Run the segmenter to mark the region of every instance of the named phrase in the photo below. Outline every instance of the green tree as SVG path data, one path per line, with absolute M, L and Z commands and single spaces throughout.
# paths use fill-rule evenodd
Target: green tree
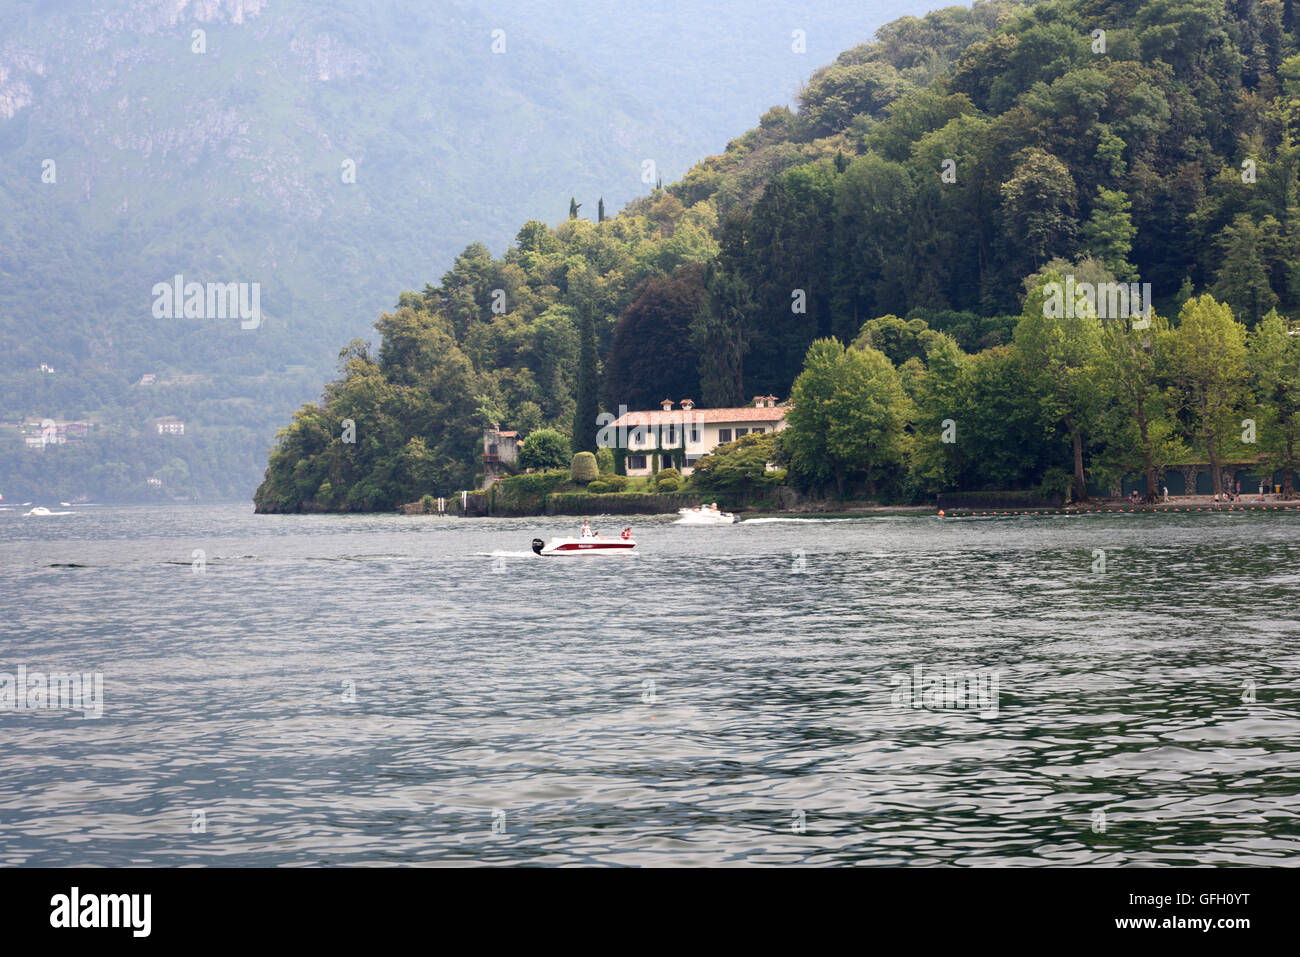
M 1181 460 L 1186 451 L 1179 439 L 1168 395 L 1162 385 L 1168 371 L 1172 341 L 1168 322 L 1162 317 L 1153 313 L 1148 328 L 1133 328 L 1131 321 L 1109 320 L 1102 325 L 1098 372 L 1098 380 L 1102 398 L 1104 456 L 1120 474 L 1139 468 L 1145 478 L 1147 502 L 1157 499 L 1157 469 L 1164 464 Z
M 1003 242 L 1013 261 L 1020 265 L 1019 272 L 1025 274 L 1040 266 L 1054 255 L 1071 254 L 1076 229 L 1077 189 L 1069 169 L 1060 159 L 1039 148 L 1030 148 L 1021 153 L 1012 176 L 1001 185 L 1003 224 Z
M 1261 424 L 1262 447 L 1273 470 L 1283 470 L 1283 493 L 1288 498 L 1295 497 L 1293 474 L 1300 465 L 1300 337 L 1276 311 L 1271 310 L 1248 337 L 1247 362 L 1256 396 L 1261 408 L 1268 416 L 1267 424 Z
M 568 438 L 555 429 L 539 429 L 529 434 L 522 444 L 519 454 L 520 467 L 541 470 L 565 467 L 570 461 L 572 455 Z
M 817 71 L 800 96 L 801 116 L 808 125 L 814 136 L 826 136 L 845 128 L 854 117 L 860 114 L 881 115 L 886 107 L 906 91 L 910 85 L 891 64 L 880 62 L 854 64 L 838 63 Z
M 912 412 L 897 372 L 884 354 L 869 347 L 847 349 L 835 339 L 821 339 L 810 345 L 804 366 L 792 389 L 788 428 L 781 438 L 793 470 L 806 481 L 819 485 L 833 479 L 839 496 L 844 496 L 850 479 L 864 478 L 869 494 L 875 495 L 880 481 L 899 472 L 908 447 L 904 429 Z
M 957 410 L 949 413 L 957 428 L 955 451 L 960 468 L 958 487 L 974 489 L 1025 489 L 1041 481 L 1044 474 L 1058 468 L 1063 447 L 1059 416 L 1038 388 L 1016 347 L 995 347 L 971 356 L 961 363 L 961 375 L 956 384 Z
M 962 448 L 959 441 L 971 423 L 963 414 L 961 387 L 968 358 L 952 338 L 942 333 L 934 333 L 922 342 L 925 351 L 923 363 L 914 357 L 906 359 L 900 371 L 905 388 L 914 405 L 914 435 L 909 467 L 914 488 L 921 493 L 935 493 L 950 487 L 957 481 L 962 469 Z
M 704 283 L 707 292 L 690 326 L 690 344 L 697 354 L 702 407 L 725 407 L 737 405 L 743 398 L 744 357 L 747 347 L 746 329 L 749 316 L 753 311 L 752 291 L 740 272 L 744 260 L 748 215 L 740 209 L 727 216 L 722 223 L 719 255 L 706 268 Z
M 1137 231 L 1131 221 L 1131 204 L 1125 192 L 1098 186 L 1096 200 L 1089 218 L 1083 227 L 1081 239 L 1083 247 L 1099 259 L 1121 282 L 1135 278 L 1136 271 L 1128 260 L 1131 253 L 1133 239 Z
M 1235 314 L 1240 316 L 1251 326 L 1276 304 L 1278 299 L 1271 286 L 1265 262 L 1269 257 L 1270 233 L 1276 231 L 1276 221 L 1267 216 L 1273 230 L 1259 226 L 1245 213 L 1236 216 L 1231 225 L 1225 227 L 1218 237 L 1217 245 L 1221 255 L 1220 264 L 1211 292 L 1216 298 L 1231 305 Z
M 588 306 L 581 317 L 577 399 L 573 424 L 573 447 L 583 451 L 594 452 L 596 448 L 597 419 L 599 412 L 599 373 L 594 320 Z
M 1084 314 L 1086 310 L 1057 308 L 1050 291 L 1064 286 L 1064 277 L 1052 270 L 1039 277 L 1038 284 L 1028 295 L 1014 334 L 1015 347 L 1035 392 L 1041 396 L 1052 417 L 1060 421 L 1070 438 L 1073 462 L 1073 494 L 1076 501 L 1087 501 L 1084 465 L 1084 429 L 1095 403 L 1095 364 L 1099 350 L 1099 327 L 1097 318 Z
M 691 478 L 691 486 L 705 494 L 724 495 L 730 501 L 746 502 L 756 492 L 772 486 L 786 474 L 780 470 L 768 470 L 767 465 L 781 460 L 781 432 L 766 432 L 761 434 L 752 433 L 730 443 L 719 446 L 696 462 Z
M 1189 300 L 1182 308 L 1179 325 L 1172 335 L 1171 365 L 1182 410 L 1187 417 L 1190 434 L 1204 443 L 1211 467 L 1214 493 L 1222 493 L 1221 457 L 1224 438 L 1239 428 L 1240 412 L 1247 396 L 1246 328 L 1234 319 L 1231 308 L 1207 294 Z
M 697 262 L 679 267 L 670 277 L 652 276 L 643 283 L 636 297 L 623 313 L 614 328 L 613 339 L 604 367 L 605 402 L 609 409 L 624 404 L 630 409 L 651 408 L 666 396 L 675 400 L 686 398 L 695 399 L 699 394 L 698 359 L 690 341 L 692 325 L 707 293 L 704 283 L 705 267 Z

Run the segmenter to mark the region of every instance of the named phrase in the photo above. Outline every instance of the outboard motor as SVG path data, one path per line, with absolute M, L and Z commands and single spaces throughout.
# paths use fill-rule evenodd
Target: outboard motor
M 532 549 L 534 553 L 540 555 L 546 543 L 542 539 L 536 538 L 532 540 Z

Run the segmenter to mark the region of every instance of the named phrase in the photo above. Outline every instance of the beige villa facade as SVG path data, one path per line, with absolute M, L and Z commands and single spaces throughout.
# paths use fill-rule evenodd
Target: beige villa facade
M 624 460 L 627 474 L 631 476 L 649 475 L 667 466 L 669 457 L 681 462 L 682 475 L 691 475 L 695 462 L 718 446 L 750 434 L 761 434 L 786 428 L 787 405 L 778 405 L 776 396 L 755 396 L 750 406 L 731 408 L 697 409 L 691 399 L 683 399 L 675 410 L 671 399 L 662 400 L 660 411 L 627 411 L 621 408 L 619 416 L 603 426 L 598 437 L 598 444 L 626 450 Z

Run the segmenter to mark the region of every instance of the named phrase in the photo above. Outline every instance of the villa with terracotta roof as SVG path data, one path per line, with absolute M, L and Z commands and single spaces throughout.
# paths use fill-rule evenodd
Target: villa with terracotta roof
M 777 405 L 777 396 L 755 396 L 751 406 L 731 408 L 697 409 L 691 399 L 682 399 L 678 409 L 673 409 L 673 400 L 664 399 L 658 411 L 626 411 L 620 407 L 620 415 L 600 430 L 598 443 L 623 449 L 626 474 L 631 476 L 650 475 L 676 461 L 683 475 L 690 475 L 696 461 L 719 446 L 751 433 L 758 434 L 785 429 L 788 404 Z

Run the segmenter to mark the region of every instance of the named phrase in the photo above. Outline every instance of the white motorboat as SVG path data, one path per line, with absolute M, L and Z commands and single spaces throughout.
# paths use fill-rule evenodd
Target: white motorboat
M 678 510 L 679 519 L 676 524 L 697 525 L 711 525 L 732 524 L 738 521 L 733 513 L 719 511 L 715 503 L 710 506 L 702 505 L 695 508 L 683 508 Z
M 553 538 L 548 544 L 541 539 L 532 539 L 532 549 L 537 555 L 545 557 L 573 555 L 583 556 L 621 554 L 625 555 L 635 553 L 636 543 L 631 536 L 631 529 L 626 527 L 618 538 L 605 539 L 592 532 L 585 521 L 579 538 Z
M 26 516 L 37 516 L 35 517 L 49 516 L 54 514 L 49 508 L 38 506 L 33 508 L 24 515 Z

